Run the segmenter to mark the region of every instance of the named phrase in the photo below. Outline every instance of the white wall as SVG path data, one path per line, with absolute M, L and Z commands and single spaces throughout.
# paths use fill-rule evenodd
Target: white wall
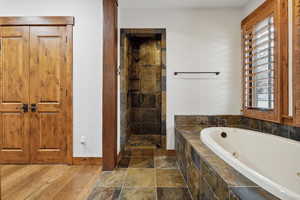
M 0 16 L 75 16 L 74 37 L 74 63 L 73 67 L 74 77 L 74 131 L 73 135 L 74 139 L 74 157 L 95 157 L 102 156 L 102 129 L 101 110 L 102 100 L 101 96 L 102 92 L 102 0 L 53 0 L 49 1 L 35 0 L 28 0 L 24 1 L 16 0 L 0 0 Z M 80 136 L 85 136 L 87 140 L 85 145 L 80 144 Z
M 243 11 L 243 16 L 245 17 L 247 16 L 258 7 L 264 2 L 266 1 L 264 0 L 249 0 L 249 2 L 244 6 Z
M 240 24 L 242 13 L 242 9 L 230 9 L 225 9 L 124 9 L 120 9 L 120 24 L 121 28 L 166 28 L 167 32 L 167 149 L 174 149 L 174 115 L 190 115 L 194 114 L 201 115 L 234 114 L 240 114 L 241 102 L 241 86 L 240 75 L 241 77 L 240 52 Z M 219 71 L 222 73 L 218 78 L 209 80 L 187 80 L 174 78 L 173 73 L 176 71 Z

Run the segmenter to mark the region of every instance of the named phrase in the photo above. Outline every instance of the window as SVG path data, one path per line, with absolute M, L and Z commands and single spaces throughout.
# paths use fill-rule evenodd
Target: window
M 252 29 L 244 35 L 244 83 L 245 105 L 247 108 L 258 109 L 263 109 L 270 110 L 274 109 L 274 60 L 275 36 L 274 17 L 270 16 L 254 25 Z
M 281 102 L 285 102 L 284 93 L 284 72 L 287 67 L 288 47 L 287 10 L 287 1 L 283 0 L 266 0 L 263 4 L 242 21 L 242 39 L 243 83 L 243 115 L 247 117 L 276 122 L 281 122 L 282 118 L 282 111 L 285 105 Z

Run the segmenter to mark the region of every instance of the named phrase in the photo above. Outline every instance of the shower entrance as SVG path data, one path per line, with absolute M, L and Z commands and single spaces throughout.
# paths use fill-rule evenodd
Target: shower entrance
M 121 111 L 120 115 L 121 121 L 121 150 L 137 148 L 165 148 L 166 144 L 166 62 L 166 33 L 165 29 L 121 29 L 121 46 L 120 50 L 121 54 L 120 73 L 121 76 L 120 81 L 121 86 L 120 93 Z

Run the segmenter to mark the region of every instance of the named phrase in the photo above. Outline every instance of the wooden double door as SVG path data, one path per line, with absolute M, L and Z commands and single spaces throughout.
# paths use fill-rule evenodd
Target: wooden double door
M 0 26 L 0 123 L 0 163 L 67 163 L 67 131 L 66 126 L 68 122 L 66 117 L 68 108 L 67 101 L 68 90 L 67 85 L 67 60 L 66 55 L 68 39 L 66 32 L 66 26 Z

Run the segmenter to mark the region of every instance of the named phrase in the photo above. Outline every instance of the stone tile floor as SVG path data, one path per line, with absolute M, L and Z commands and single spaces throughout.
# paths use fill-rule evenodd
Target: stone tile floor
M 161 140 L 164 139 L 159 135 L 138 135 L 132 134 L 129 138 L 126 145 L 126 149 L 155 149 L 161 144 Z
M 176 157 L 168 155 L 167 151 L 156 149 L 136 149 L 125 152 L 123 157 L 118 164 L 118 168 L 111 172 L 102 172 L 93 190 L 88 199 L 89 200 L 192 200 L 191 196 L 183 177 L 178 168 Z

